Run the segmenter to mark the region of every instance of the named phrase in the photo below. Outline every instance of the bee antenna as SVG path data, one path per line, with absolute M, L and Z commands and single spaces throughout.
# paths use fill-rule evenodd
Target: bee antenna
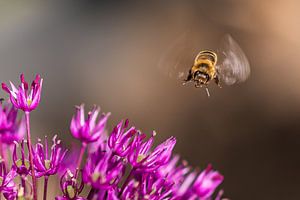
M 206 92 L 208 97 L 210 97 L 210 95 L 208 87 L 206 87 Z

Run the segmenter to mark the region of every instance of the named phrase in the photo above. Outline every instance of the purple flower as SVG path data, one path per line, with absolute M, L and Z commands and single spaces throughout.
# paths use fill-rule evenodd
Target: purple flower
M 92 110 L 88 113 L 88 115 L 87 119 L 85 119 L 84 112 L 84 105 L 82 104 L 81 106 L 77 106 L 76 109 L 77 109 L 77 113 L 73 116 L 70 127 L 71 132 L 74 137 L 80 140 L 84 143 L 89 143 L 94 142 L 99 139 L 105 128 L 106 123 L 110 113 L 106 114 L 103 113 L 97 123 L 97 118 L 100 111 L 100 107 L 94 106 Z
M 150 173 L 145 173 L 141 175 L 141 179 L 137 180 L 133 179 L 125 188 L 123 194 L 122 192 L 122 197 L 124 197 L 124 199 L 145 199 L 158 200 L 169 199 L 169 194 L 170 196 L 172 192 L 171 188 L 172 186 L 173 185 L 168 183 L 165 179 L 161 178 L 157 178 L 154 174 Z
M 25 81 L 23 73 L 20 77 L 21 81 L 21 84 L 18 89 L 16 88 L 12 82 L 10 82 L 11 86 L 12 89 L 9 89 L 7 85 L 3 82 L 2 85 L 3 90 L 9 93 L 11 102 L 16 108 L 21 109 L 26 112 L 29 112 L 35 109 L 38 105 L 40 101 L 42 86 L 43 79 L 40 78 L 40 75 L 36 75 L 35 79 L 32 83 L 30 93 L 28 83 Z
M 18 110 L 13 106 L 8 105 L 10 104 L 2 104 L 2 102 L 0 102 L 0 138 L 1 142 L 9 145 L 13 144 L 14 140 L 19 142 L 24 136 L 26 128 L 25 126 L 25 122 L 24 118 L 18 121 L 17 118 Z
M 104 151 L 108 151 L 109 149 L 107 142 L 108 138 L 108 134 L 106 130 L 105 129 L 97 141 L 94 142 L 89 144 L 88 147 L 88 154 L 91 154 L 98 151 L 99 149 L 99 148 Z
M 86 200 L 86 199 L 82 197 L 78 197 L 70 198 L 62 196 L 58 196 L 54 198 L 56 199 L 54 200 Z
M 158 168 L 156 175 L 161 178 L 164 178 L 168 183 L 173 185 L 171 189 L 172 189 L 174 197 L 175 195 L 180 196 L 179 191 L 180 193 L 180 189 L 186 177 L 186 176 L 190 171 L 190 166 L 189 168 L 186 161 L 182 161 L 182 162 L 183 163 L 178 166 L 176 166 L 180 158 L 178 155 L 176 155 L 165 165 L 162 166 Z
M 119 200 L 119 198 L 118 198 L 115 190 L 111 189 L 112 190 L 108 190 L 107 193 L 107 200 Z
M 13 190 L 5 191 L 3 192 L 3 196 L 4 196 L 6 200 L 15 200 L 17 196 L 17 191 L 15 189 L 11 189 Z
M 159 145 L 151 152 L 151 148 L 153 143 L 154 137 L 156 134 L 154 131 L 152 135 L 147 141 L 144 141 L 145 137 L 145 134 L 143 134 L 139 133 L 135 138 L 131 147 L 130 152 L 128 155 L 128 160 L 131 165 L 136 169 L 142 170 L 145 171 L 151 171 L 155 170 L 159 167 L 166 164 L 169 161 L 172 154 L 172 151 L 176 143 L 176 139 L 173 137 L 171 137 L 164 142 Z
M 172 186 L 171 184 L 167 184 L 169 183 L 164 179 L 158 179 L 153 175 L 149 173 L 150 174 L 144 174 L 141 183 L 141 192 L 140 192 L 144 198 L 149 199 L 157 200 L 164 199 L 169 195 L 171 194 L 172 190 L 170 190 Z
M 125 131 L 126 128 L 128 128 L 129 121 L 127 120 L 126 119 L 124 126 L 122 120 L 113 130 L 111 134 L 108 139 L 108 145 L 113 151 L 113 152 L 121 157 L 125 157 L 129 152 L 131 149 L 132 144 L 133 140 L 133 136 L 137 133 L 136 129 L 133 127 L 132 127 Z
M 63 196 L 58 196 L 54 199 L 59 200 L 85 200 L 85 198 L 79 196 L 79 195 L 82 191 L 84 187 L 84 185 L 82 181 L 79 183 L 76 178 L 74 174 L 72 174 L 70 170 L 67 170 L 63 176 L 61 177 L 60 184 L 61 189 L 63 193 Z
M 174 190 L 174 196 L 179 199 L 211 199 L 212 195 L 223 180 L 223 176 L 216 171 L 213 171 L 211 165 L 209 165 L 206 169 L 197 176 L 197 171 L 194 171 L 187 175 L 179 187 Z M 217 198 L 220 198 L 220 194 L 219 197 Z
M 1 158 L 0 163 L 0 192 L 7 194 L 5 195 L 7 196 L 11 196 L 15 191 L 15 183 L 13 181 L 17 174 L 13 167 L 9 172 L 6 171 L 6 167 L 4 162 Z
M 220 190 L 217 195 L 215 199 L 216 200 L 229 200 L 221 197 L 223 197 L 223 195 L 224 191 L 222 190 Z
M 13 159 L 12 157 L 13 162 L 13 166 L 15 167 L 17 173 L 22 176 L 27 176 L 29 173 L 31 169 L 29 159 L 26 155 L 25 157 L 24 140 L 22 140 L 21 143 L 21 158 L 18 158 L 17 152 L 17 148 L 19 145 L 16 141 L 15 143 L 13 153 Z
M 201 173 L 200 174 L 195 181 L 192 188 L 195 193 L 196 193 L 198 197 L 205 199 L 209 198 L 214 192 L 216 188 L 220 185 L 223 180 L 224 179 L 222 175 L 216 171 L 213 171 L 211 165 L 207 165 L 209 166 Z
M 61 176 L 68 170 L 72 171 L 76 171 L 76 162 L 73 161 L 76 161 L 78 158 L 79 153 L 80 155 L 80 148 L 76 145 L 73 143 L 71 146 L 71 147 L 65 155 L 64 158 L 60 164 L 60 166 L 58 170 L 58 174 Z
M 139 199 L 139 194 L 138 190 L 139 186 L 140 183 L 137 180 L 133 179 L 129 181 L 126 185 L 123 192 L 122 191 L 122 195 L 123 199 Z
M 197 175 L 197 173 L 198 172 L 194 171 L 190 173 L 184 178 L 184 179 L 179 186 L 173 189 L 174 193 L 174 196 L 179 199 L 194 199 L 196 196 L 192 190 L 191 191 L 191 186 L 195 179 Z
M 212 170 L 212 166 L 210 165 L 202 172 L 197 176 L 197 171 L 190 172 L 190 167 L 187 166 L 187 162 L 183 161 L 182 165 L 176 166 L 176 164 L 179 160 L 179 156 L 175 156 L 172 160 L 165 165 L 160 167 L 157 171 L 157 175 L 160 177 L 165 177 L 166 181 L 173 182 L 172 190 L 173 192 L 173 196 L 177 199 L 209 199 L 212 195 L 216 189 L 221 183 L 223 180 L 223 176 L 217 172 Z M 222 192 L 219 192 L 217 198 L 221 199 Z
M 120 198 L 117 196 L 118 192 L 113 188 L 111 188 L 107 190 L 99 190 L 95 192 L 98 200 L 118 200 L 123 199 L 125 198 Z M 90 198 L 90 199 L 94 199 L 96 198 L 92 198 L 96 195 L 95 194 L 91 196 L 94 196 Z
M 99 151 L 94 153 L 89 157 L 83 172 L 83 179 L 85 183 L 87 183 L 91 184 L 93 188 L 100 189 L 109 189 L 113 187 L 117 186 L 124 173 L 125 168 L 124 167 L 122 161 L 119 157 L 113 155 L 111 151 L 107 152 L 103 152 L 100 148 Z
M 60 140 L 56 141 L 56 134 L 53 138 L 53 144 L 51 148 L 51 152 L 49 157 L 48 152 L 48 142 L 46 137 L 45 140 L 45 148 L 41 142 L 37 142 L 34 154 L 34 165 L 37 177 L 46 176 L 48 176 L 56 174 L 65 155 L 67 150 L 66 149 L 63 153 L 61 148 L 60 145 Z

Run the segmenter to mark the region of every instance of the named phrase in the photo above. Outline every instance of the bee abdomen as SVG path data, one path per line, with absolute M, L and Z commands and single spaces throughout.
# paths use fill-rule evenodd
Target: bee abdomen
M 204 60 L 208 59 L 209 60 L 211 61 L 214 66 L 217 62 L 217 57 L 216 53 L 212 52 L 214 51 L 207 50 L 203 50 L 205 51 L 198 52 L 200 53 L 196 56 L 195 61 L 196 62 L 201 59 Z

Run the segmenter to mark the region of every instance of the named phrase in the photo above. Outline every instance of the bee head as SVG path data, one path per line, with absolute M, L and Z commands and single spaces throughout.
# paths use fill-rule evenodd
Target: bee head
M 208 78 L 208 75 L 200 71 L 196 71 L 194 74 L 194 80 L 200 82 L 201 84 L 205 84 L 208 80 L 209 76 Z

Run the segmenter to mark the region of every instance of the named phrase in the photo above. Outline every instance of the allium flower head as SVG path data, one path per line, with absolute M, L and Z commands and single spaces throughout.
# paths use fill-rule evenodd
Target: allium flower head
M 94 106 L 92 110 L 88 113 L 88 115 L 87 119 L 85 119 L 84 112 L 84 106 L 83 104 L 81 105 L 76 107 L 77 111 L 75 115 L 73 116 L 70 127 L 71 132 L 74 137 L 80 140 L 84 143 L 87 143 L 94 142 L 99 139 L 105 128 L 106 123 L 110 113 L 106 114 L 103 113 L 97 122 L 97 118 L 100 111 L 100 107 Z
M 85 200 L 85 198 L 79 196 L 79 195 L 82 191 L 84 187 L 84 185 L 82 181 L 79 183 L 76 178 L 74 174 L 72 174 L 70 170 L 67 170 L 61 178 L 60 182 L 60 186 L 63 193 L 63 196 L 58 196 L 54 199 L 59 200 Z
M 124 167 L 122 161 L 117 157 L 113 155 L 111 151 L 107 152 L 99 150 L 99 151 L 92 154 L 89 158 L 83 172 L 83 179 L 85 183 L 88 183 L 92 185 L 92 187 L 99 189 L 109 189 L 117 185 L 122 177 L 124 173 Z
M 99 116 L 100 108 L 95 105 L 85 118 L 84 105 L 77 106 L 75 115 L 71 118 L 70 129 L 73 136 L 81 142 L 81 147 L 72 149 L 68 156 L 61 146 L 60 141 L 53 137 L 53 145 L 49 149 L 47 138 L 43 144 L 40 139 L 34 147 L 31 142 L 30 112 L 36 108 L 40 101 L 43 81 L 38 74 L 30 87 L 22 74 L 20 87 L 16 87 L 10 82 L 10 88 L 3 82 L 2 87 L 10 96 L 11 106 L 4 104 L 0 97 L 0 196 L 8 200 L 23 200 L 27 199 L 38 200 L 38 191 L 43 193 L 43 199 L 47 200 L 49 196 L 48 184 L 49 176 L 60 172 L 63 174 L 60 180 L 62 195 L 55 197 L 56 200 L 187 200 L 221 200 L 223 193 L 222 189 L 218 194 L 213 194 L 223 180 L 223 176 L 209 165 L 206 169 L 202 171 L 189 167 L 186 161 L 179 162 L 179 155 L 172 156 L 172 152 L 176 143 L 176 139 L 171 137 L 154 147 L 155 132 L 149 137 L 134 127 L 129 125 L 129 121 L 121 121 L 108 136 L 105 127 L 110 113 Z M 37 185 L 36 177 L 40 178 L 44 176 L 44 189 Z M 25 111 L 25 121 L 23 117 L 19 122 L 17 115 L 18 109 Z M 87 195 L 80 194 L 86 184 L 90 190 Z M 13 153 L 8 150 L 9 145 L 14 143 Z M 6 164 L 12 160 L 12 167 L 8 170 Z M 27 134 L 27 140 L 22 139 L 26 128 Z
M 45 140 L 45 146 L 40 142 L 39 141 L 36 145 L 34 156 L 34 165 L 37 177 L 53 175 L 56 174 L 64 157 L 66 153 L 66 149 L 63 153 L 61 148 L 60 145 L 60 140 L 56 140 L 56 134 L 53 138 L 53 144 L 51 148 L 51 152 L 49 157 L 48 152 L 48 142 L 46 137 Z
M 156 134 L 154 131 L 152 135 L 146 142 L 145 139 L 145 134 L 139 133 L 135 138 L 131 147 L 130 152 L 128 155 L 128 160 L 130 163 L 134 168 L 146 171 L 150 171 L 155 170 L 161 166 L 166 164 L 169 161 L 172 154 L 172 151 L 176 143 L 176 139 L 173 137 L 171 137 L 164 142 L 159 145 L 151 152 L 151 148 L 153 143 L 154 137 Z
M 116 154 L 122 157 L 126 156 L 129 152 L 131 149 L 131 148 L 133 141 L 133 137 L 137 132 L 137 130 L 133 127 L 132 127 L 127 130 L 129 122 L 130 121 L 126 120 L 123 126 L 123 121 L 120 122 L 113 130 L 108 139 L 108 145 L 114 152 Z
M 23 74 L 22 73 L 20 77 L 21 81 L 21 84 L 18 89 L 15 86 L 12 82 L 10 82 L 11 88 L 10 90 L 7 85 L 4 83 L 2 83 L 2 89 L 8 93 L 9 93 L 11 102 L 16 108 L 21 109 L 26 112 L 29 112 L 35 109 L 38 105 L 40 101 L 42 86 L 43 79 L 40 78 L 40 75 L 36 75 L 36 77 L 33 81 L 30 87 L 31 87 L 29 92 L 29 86 L 27 82 L 26 82 Z
M 20 141 L 24 136 L 26 128 L 25 125 L 25 119 L 23 118 L 20 120 L 17 119 L 18 110 L 13 106 L 9 104 L 3 104 L 0 100 L 0 139 L 2 143 L 9 144 L 7 145 L 13 144 L 14 141 Z

